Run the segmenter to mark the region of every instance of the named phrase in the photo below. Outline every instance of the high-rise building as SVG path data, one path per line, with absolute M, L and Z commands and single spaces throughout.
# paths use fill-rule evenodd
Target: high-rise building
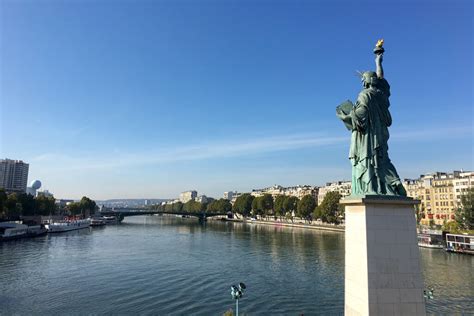
M 179 201 L 183 203 L 185 203 L 191 200 L 194 200 L 197 196 L 197 191 L 193 190 L 189 190 L 191 191 L 186 191 L 181 193 L 179 197 Z
M 4 188 L 7 193 L 25 193 L 26 191 L 28 176 L 29 164 L 25 163 L 21 160 L 1 159 L 0 162 L 0 188 Z

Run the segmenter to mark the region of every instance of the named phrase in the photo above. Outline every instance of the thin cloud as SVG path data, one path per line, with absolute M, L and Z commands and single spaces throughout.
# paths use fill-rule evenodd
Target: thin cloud
M 283 151 L 342 143 L 348 139 L 347 137 L 327 137 L 311 134 L 290 135 L 264 138 L 256 138 L 244 141 L 230 143 L 209 143 L 185 146 L 167 148 L 152 152 L 148 151 L 131 154 L 117 154 L 107 157 L 83 157 L 79 158 L 51 153 L 42 154 L 32 159 L 32 162 L 38 162 L 51 165 L 50 167 L 56 169 L 78 170 L 97 169 L 106 169 L 136 165 L 161 164 L 179 161 L 188 161 L 210 159 L 236 157 L 246 155 L 259 154 L 278 151 Z
M 115 151 L 108 156 L 70 156 L 62 154 L 49 153 L 43 154 L 30 160 L 36 162 L 55 170 L 105 170 L 129 166 L 152 165 L 157 165 L 182 161 L 191 161 L 234 157 L 263 154 L 273 152 L 294 150 L 319 147 L 337 144 L 350 143 L 350 133 L 338 134 L 338 136 L 331 137 L 315 134 L 298 134 L 268 137 L 256 137 L 245 140 L 226 142 L 212 142 L 186 146 L 163 148 L 157 151 L 145 151 L 131 154 Z M 472 130 L 468 127 L 446 128 L 402 130 L 391 131 L 392 139 L 396 141 L 426 141 L 431 139 L 448 138 L 472 135 Z

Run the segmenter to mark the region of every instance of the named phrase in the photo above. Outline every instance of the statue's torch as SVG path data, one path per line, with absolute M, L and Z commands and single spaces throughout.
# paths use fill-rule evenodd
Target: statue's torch
M 385 50 L 384 49 L 383 47 L 384 41 L 383 39 L 379 39 L 376 44 L 375 48 L 374 49 L 374 54 L 379 55 L 383 54 Z

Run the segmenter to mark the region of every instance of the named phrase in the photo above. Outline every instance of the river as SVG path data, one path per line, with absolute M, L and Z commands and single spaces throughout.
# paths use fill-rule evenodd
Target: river
M 235 306 L 230 294 L 230 286 L 242 281 L 248 286 L 239 304 L 239 312 L 247 314 L 323 315 L 330 314 L 342 314 L 344 309 L 344 233 L 274 226 L 212 221 L 200 225 L 195 218 L 184 219 L 166 216 L 139 216 L 126 218 L 121 225 L 87 229 L 42 237 L 0 243 L 0 314 L 130 314 L 221 315 Z M 420 249 L 426 286 L 434 286 L 435 298 L 427 302 L 427 312 L 446 314 L 466 312 L 474 312 L 474 256 L 447 253 L 442 250 Z

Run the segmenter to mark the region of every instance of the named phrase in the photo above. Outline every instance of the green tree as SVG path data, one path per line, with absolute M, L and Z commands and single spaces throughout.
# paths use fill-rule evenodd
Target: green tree
M 164 210 L 166 212 L 173 212 L 173 205 L 171 202 L 170 204 L 166 204 Z
M 306 195 L 298 202 L 297 207 L 297 215 L 303 219 L 311 221 L 311 214 L 316 206 L 316 202 L 312 195 Z
M 219 199 L 208 204 L 207 208 L 207 212 L 212 213 L 227 213 L 232 211 L 232 206 L 230 202 L 228 200 L 224 199 Z
M 237 198 L 234 204 L 232 209 L 234 213 L 239 213 L 246 217 L 250 216 L 252 208 L 252 203 L 254 199 L 254 198 L 251 194 L 245 193 L 238 197 Z
M 80 204 L 81 212 L 82 215 L 87 217 L 95 211 L 97 206 L 95 202 L 95 201 L 92 200 L 85 196 L 83 196 L 80 201 L 79 204 Z
M 181 202 L 177 202 L 173 204 L 172 209 L 173 212 L 182 212 L 183 208 L 183 203 Z
M 442 229 L 443 231 L 453 233 L 458 233 L 460 232 L 460 228 L 458 222 L 454 221 L 450 221 L 448 222 L 443 224 Z
M 0 217 L 2 217 L 5 209 L 5 205 L 8 198 L 6 192 L 5 194 L 5 190 L 2 188 L 0 188 Z
M 201 212 L 202 208 L 202 207 L 201 203 L 193 200 L 190 200 L 183 205 L 183 211 L 186 212 L 193 213 L 197 213 Z
M 296 213 L 299 200 L 298 198 L 294 196 L 291 196 L 284 200 L 283 207 L 285 209 L 286 213 L 285 218 L 290 220 L 293 221 L 293 213 Z
M 80 215 L 82 211 L 80 204 L 80 202 L 73 202 L 68 204 L 66 208 L 67 210 L 69 215 Z M 38 210 L 40 214 L 47 215 L 47 208 L 48 210 L 47 202 L 44 196 L 39 196 L 37 199 L 38 206 Z
M 273 198 L 271 194 L 264 194 L 261 201 L 262 205 L 261 205 L 262 207 L 263 215 L 267 216 L 268 215 L 273 215 L 274 211 L 273 210 L 274 203 Z
M 12 218 L 17 217 L 22 215 L 22 206 L 18 199 L 18 194 L 16 193 L 12 193 L 8 195 L 4 205 L 5 211 L 4 209 L 4 214 L 6 218 Z
M 286 201 L 288 197 L 287 196 L 279 195 L 275 198 L 274 205 L 275 216 L 278 216 L 280 219 L 281 221 L 281 217 L 285 215 L 286 213 L 284 206 L 285 202 L 285 199 Z
M 460 207 L 456 210 L 455 215 L 455 219 L 461 229 L 468 230 L 474 230 L 474 188 L 470 188 L 461 195 L 461 200 Z
M 184 212 L 188 212 L 191 213 L 192 206 L 193 202 L 196 202 L 192 200 L 191 200 L 187 202 L 183 205 L 183 210 Z
M 341 197 L 340 192 L 328 192 L 325 197 L 321 204 L 315 209 L 314 214 L 314 218 L 320 218 L 324 222 L 339 224 L 344 216 L 344 210 L 343 206 L 339 204 Z
M 23 214 L 21 215 L 28 216 L 32 216 L 36 215 L 36 203 L 35 199 L 32 195 L 24 193 L 18 195 L 18 201 L 22 206 Z
M 258 196 L 260 197 L 255 197 L 253 201 L 252 202 L 252 215 L 256 216 L 264 214 L 263 213 L 263 208 L 262 204 L 263 196 Z

